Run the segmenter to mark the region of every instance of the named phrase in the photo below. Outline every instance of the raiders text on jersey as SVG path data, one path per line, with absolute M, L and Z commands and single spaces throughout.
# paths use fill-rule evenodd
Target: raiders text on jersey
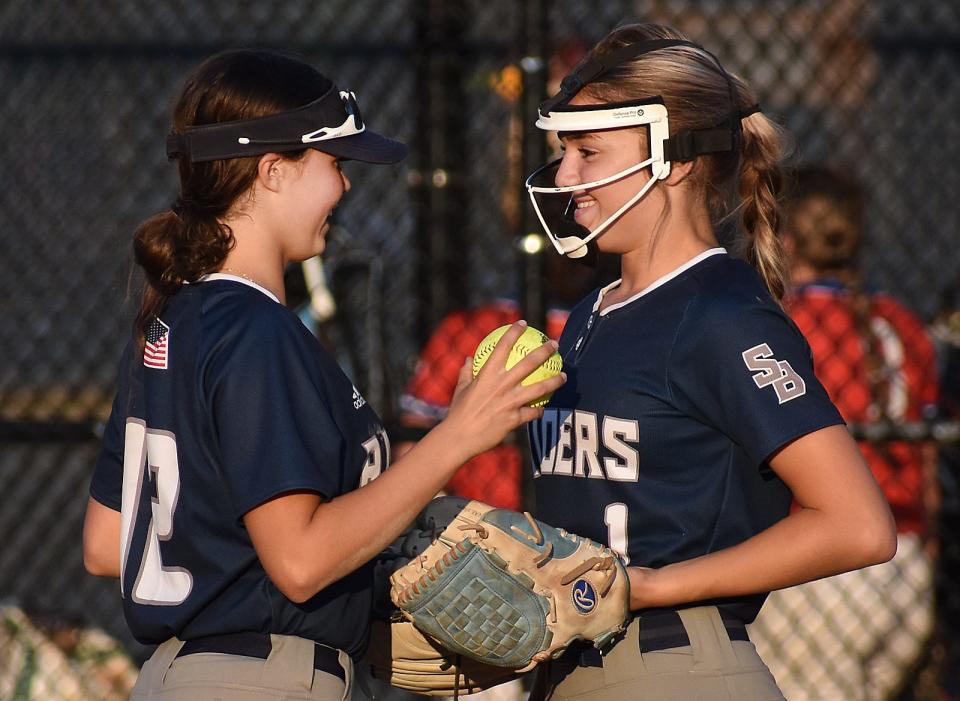
M 639 478 L 639 424 L 638 420 L 599 415 L 590 411 L 558 408 L 547 408 L 542 419 L 536 423 L 531 433 L 536 475 L 548 474 L 636 483 Z

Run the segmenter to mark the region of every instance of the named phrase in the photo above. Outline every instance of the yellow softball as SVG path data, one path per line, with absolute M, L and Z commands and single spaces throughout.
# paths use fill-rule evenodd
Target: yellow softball
M 545 334 L 528 326 L 512 348 L 506 363 L 506 369 L 509 369 L 529 353 L 533 351 L 550 340 Z M 510 325 L 505 325 L 496 329 L 486 336 L 478 346 L 474 354 L 472 366 L 473 376 L 477 375 Z M 562 370 L 562 358 L 556 351 L 547 360 L 524 379 L 521 384 L 528 385 L 558 375 Z M 550 400 L 551 392 L 530 403 L 531 408 L 543 406 Z

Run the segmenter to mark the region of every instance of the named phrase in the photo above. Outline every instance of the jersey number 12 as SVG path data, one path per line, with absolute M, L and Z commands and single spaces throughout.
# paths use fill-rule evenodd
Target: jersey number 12
M 173 517 L 179 496 L 180 478 L 175 435 L 169 432 L 149 429 L 141 419 L 128 418 L 125 431 L 121 511 L 121 587 L 123 592 L 126 568 L 131 565 L 138 568 L 131 596 L 136 603 L 154 605 L 178 605 L 186 599 L 192 588 L 193 578 L 189 571 L 182 568 L 165 566 L 161 559 L 160 542 L 169 540 L 173 533 Z M 157 496 L 151 499 L 151 511 L 146 541 L 138 561 L 130 562 L 136 553 L 131 551 L 133 536 L 137 525 L 142 491 L 148 478 L 154 482 Z

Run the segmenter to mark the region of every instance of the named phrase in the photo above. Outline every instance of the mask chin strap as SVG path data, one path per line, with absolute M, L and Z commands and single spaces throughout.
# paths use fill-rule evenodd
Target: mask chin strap
M 588 245 L 642 198 L 660 178 L 659 171 L 663 165 L 662 161 L 651 158 L 639 163 L 602 180 L 589 183 L 560 187 L 535 187 L 528 184 L 528 192 L 535 211 L 541 224 L 558 253 L 573 258 L 583 258 L 588 252 Z M 652 167 L 654 171 L 650 178 L 636 194 L 596 228 L 590 231 L 579 225 L 577 226 L 587 232 L 587 236 L 577 236 L 573 235 L 562 237 L 555 233 L 546 221 L 535 198 L 537 192 L 561 193 L 588 190 L 615 182 L 631 175 L 647 167 Z M 559 161 L 554 161 L 535 172 L 528 178 L 528 183 L 540 173 L 558 164 Z
M 577 258 L 585 256 L 588 252 L 587 245 L 595 239 L 615 222 L 627 211 L 646 195 L 649 190 L 654 186 L 659 179 L 655 172 L 637 193 L 604 222 L 590 233 L 586 238 L 581 241 L 579 247 L 567 254 L 572 258 Z
M 586 246 L 586 252 L 578 257 L 567 256 L 591 267 L 596 267 L 599 252 L 597 246 L 592 240 L 584 245 L 582 241 L 590 235 L 590 231 L 575 221 L 575 213 L 577 209 L 576 200 L 571 196 L 561 217 L 557 232 L 553 236 L 549 236 L 549 230 L 544 226 L 544 231 L 548 233 L 548 238 L 556 250 L 570 248 L 577 253 L 582 246 Z M 561 255 L 568 255 L 562 252 Z

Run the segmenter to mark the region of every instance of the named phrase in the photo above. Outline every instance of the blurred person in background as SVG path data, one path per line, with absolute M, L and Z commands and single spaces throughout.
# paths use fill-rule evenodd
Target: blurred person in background
M 934 443 L 881 440 L 859 442 L 860 448 L 889 503 L 898 528 L 898 551 L 890 562 L 773 592 L 749 633 L 790 701 L 837 699 L 878 701 L 891 698 L 907 681 L 924 654 L 934 626 L 933 580 L 938 506 L 937 452 Z M 935 350 L 920 318 L 891 296 L 869 287 L 857 263 L 863 240 L 865 198 L 860 187 L 845 171 L 811 165 L 796 171 L 784 210 L 784 244 L 789 257 L 792 285 L 784 299 L 784 306 L 811 344 L 816 374 L 848 423 L 864 425 L 914 423 L 931 417 L 938 397 Z

